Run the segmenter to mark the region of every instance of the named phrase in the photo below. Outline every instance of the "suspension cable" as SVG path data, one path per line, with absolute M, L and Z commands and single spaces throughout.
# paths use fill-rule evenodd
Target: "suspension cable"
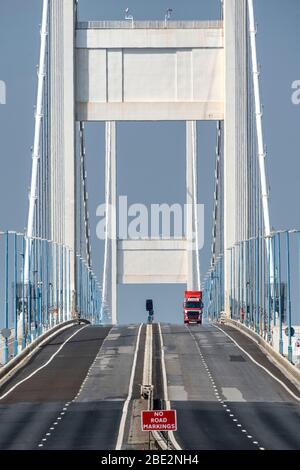
M 255 107 L 256 125 L 258 152 L 259 167 L 260 173 L 261 193 L 264 228 L 264 232 L 266 239 L 266 248 L 267 256 L 269 256 L 269 239 L 271 231 L 270 226 L 269 203 L 269 195 L 267 185 L 265 162 L 266 152 L 265 154 L 262 122 L 262 111 L 260 95 L 259 76 L 256 40 L 256 33 L 254 11 L 253 0 L 248 0 L 249 28 L 251 52 L 253 83 Z M 270 255 L 270 278 L 274 281 L 273 258 L 273 254 L 271 250 Z
M 84 210 L 84 225 L 85 239 L 86 253 L 87 263 L 90 269 L 92 264 L 91 250 L 90 231 L 88 203 L 87 176 L 86 163 L 85 138 L 84 133 L 84 123 L 80 122 L 79 128 L 80 134 L 80 150 L 81 172 L 81 180 L 82 194 Z
M 48 4 L 48 0 L 43 0 L 42 25 L 40 34 L 41 38 L 40 55 L 38 73 L 38 83 L 37 100 L 35 116 L 35 124 L 34 143 L 32 155 L 32 162 L 31 185 L 29 199 L 29 204 L 26 239 L 26 246 L 24 275 L 26 285 L 29 281 L 30 276 L 29 269 L 29 262 L 31 247 L 31 241 L 34 231 L 34 220 L 37 196 L 38 178 L 38 171 L 40 155 L 41 128 L 43 113 L 43 96 L 45 72 L 45 66 L 47 43 Z
M 215 175 L 214 203 L 213 214 L 212 242 L 211 253 L 211 266 L 214 267 L 215 265 L 217 253 L 217 242 L 218 224 L 218 220 L 220 209 L 219 205 L 220 203 L 220 186 L 221 154 L 221 123 L 222 122 L 218 121 L 217 126 L 217 137 L 216 152 Z
M 102 285 L 102 290 L 101 313 L 101 318 L 103 315 L 104 308 L 107 302 L 107 284 L 108 272 L 109 244 L 109 235 L 110 205 L 110 179 L 111 173 L 110 169 L 111 161 L 111 122 L 106 122 L 106 145 L 105 168 L 105 233 L 104 256 L 103 268 Z

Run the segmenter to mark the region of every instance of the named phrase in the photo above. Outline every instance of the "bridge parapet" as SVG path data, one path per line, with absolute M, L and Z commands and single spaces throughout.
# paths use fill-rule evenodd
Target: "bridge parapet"
M 196 20 L 192 21 L 167 21 L 167 27 L 165 21 L 154 20 L 146 21 L 134 21 L 132 27 L 132 22 L 126 21 L 113 21 L 110 20 L 106 21 L 89 21 L 83 22 L 81 21 L 77 22 L 76 27 L 78 29 L 145 29 L 223 29 L 223 21 L 219 20 L 209 21 L 200 21 Z
M 0 233 L 0 301 L 4 308 L 3 315 L 0 319 L 0 330 L 2 334 L 3 356 L 0 361 L 5 364 L 11 359 L 16 357 L 26 348 L 52 328 L 73 320 L 86 319 L 93 323 L 101 323 L 100 286 L 93 271 L 82 257 L 76 255 L 77 265 L 77 283 L 76 296 L 71 287 L 71 257 L 72 251 L 68 246 L 38 237 L 28 239 L 24 234 L 6 231 Z M 29 278 L 25 278 L 25 259 L 26 245 L 29 241 L 31 248 L 29 256 Z
M 230 267 L 229 290 L 227 294 L 229 298 L 230 314 L 226 319 L 253 335 L 262 339 L 263 344 L 267 344 L 272 351 L 282 357 L 286 356 L 290 363 L 299 363 L 300 349 L 299 320 L 298 320 L 300 292 L 299 288 L 300 276 L 300 230 L 286 230 L 274 232 L 268 237 L 258 236 L 235 244 L 229 251 Z M 224 289 L 223 285 L 224 271 L 223 256 L 220 256 L 205 278 L 204 286 L 205 294 L 205 303 L 208 317 L 212 320 L 224 321 Z

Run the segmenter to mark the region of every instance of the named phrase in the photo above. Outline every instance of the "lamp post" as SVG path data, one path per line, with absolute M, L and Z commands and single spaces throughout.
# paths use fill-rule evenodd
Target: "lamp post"
M 166 12 L 165 17 L 165 28 L 167 28 L 168 21 L 170 20 L 172 12 L 173 12 L 173 9 L 169 8 Z
M 290 265 L 290 236 L 289 231 L 286 231 L 286 245 L 287 267 L 287 284 L 288 306 L 288 359 L 291 363 L 292 361 L 292 334 L 291 330 L 292 326 L 291 315 L 291 290 Z
M 134 20 L 133 16 L 129 14 L 129 8 L 126 8 L 125 13 L 125 20 L 130 20 L 132 23 L 132 29 L 134 26 Z
M 278 283 L 279 289 L 278 293 L 279 297 L 279 351 L 283 356 L 283 342 L 282 321 L 282 314 L 283 316 L 282 308 L 281 287 L 281 235 L 279 232 L 277 235 L 277 242 L 278 262 Z

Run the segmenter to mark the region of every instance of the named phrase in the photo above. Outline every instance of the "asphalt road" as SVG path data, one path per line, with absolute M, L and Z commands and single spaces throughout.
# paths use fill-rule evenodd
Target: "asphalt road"
M 178 411 L 178 432 L 174 434 L 182 448 L 192 450 L 285 450 L 300 449 L 300 403 L 295 399 L 273 378 L 252 361 L 245 353 L 240 350 L 228 336 L 212 325 L 206 325 L 185 327 L 165 324 L 162 328 L 165 350 L 165 359 L 168 383 L 168 391 L 172 406 Z M 279 379 L 284 381 L 296 394 L 300 395 L 295 388 L 267 358 L 253 342 L 232 328 L 223 326 L 223 330 L 234 338 L 254 359 L 265 367 Z
M 0 390 L 0 450 L 106 450 L 115 449 L 120 430 L 120 426 L 124 403 L 128 396 L 130 379 L 133 366 L 139 325 L 127 325 L 111 327 L 91 326 L 75 326 L 61 333 L 48 343 L 21 368 Z M 133 396 L 138 395 L 143 362 L 137 365 Z M 140 352 L 142 358 L 144 335 L 143 331 Z M 130 414 L 127 415 L 126 428 L 130 420 Z
M 124 401 L 127 397 L 129 384 L 129 380 L 135 347 L 137 332 L 137 326 L 115 326 L 110 332 L 96 356 L 81 387 L 60 423 L 59 428 L 54 430 L 49 438 L 45 435 L 47 440 L 42 447 L 46 449 L 97 450 L 108 450 L 115 449 L 119 431 L 120 423 Z
M 128 392 L 128 387 L 137 333 L 137 326 L 115 327 L 77 326 L 66 330 L 41 349 L 0 391 L 0 450 L 24 449 L 62 449 L 66 450 L 91 449 L 114 449 L 116 444 L 123 404 Z M 37 371 L 42 366 L 59 350 L 59 352 L 48 365 Z M 75 334 L 63 347 L 63 343 L 73 334 Z M 35 374 L 27 380 L 23 381 L 31 374 Z
M 132 416 L 139 405 L 143 368 L 145 325 L 140 331 L 140 340 L 137 349 L 138 325 L 112 327 L 76 326 L 64 331 L 42 348 L 0 390 L 0 450 L 32 449 L 47 450 L 106 450 L 115 449 L 122 427 L 122 414 L 128 401 L 123 430 L 122 448 L 133 448 L 136 442 L 142 446 L 136 433 L 140 426 L 140 420 L 132 421 Z M 169 398 L 178 415 L 178 430 L 174 435 L 182 448 L 188 450 L 219 450 L 300 449 L 300 402 L 291 396 L 275 379 L 251 360 L 226 334 L 230 335 L 248 353 L 278 379 L 284 382 L 300 398 L 299 392 L 281 373 L 252 341 L 232 328 L 222 326 L 223 331 L 211 325 L 191 326 L 162 324 L 162 329 Z M 153 375 L 155 408 L 162 406 L 163 395 L 160 344 L 157 325 L 153 325 Z

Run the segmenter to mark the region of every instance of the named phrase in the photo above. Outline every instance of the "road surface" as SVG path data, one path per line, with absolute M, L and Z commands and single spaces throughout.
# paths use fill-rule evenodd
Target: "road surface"
M 148 404 L 140 398 L 140 385 L 143 379 L 144 354 L 146 325 L 106 326 L 79 326 L 72 327 L 62 332 L 39 350 L 0 390 L 0 449 L 13 450 L 100 450 L 123 449 L 146 449 L 145 433 L 140 432 L 140 412 Z M 165 366 L 168 396 L 172 407 L 178 411 L 178 430 L 174 435 L 181 448 L 187 450 L 231 450 L 300 449 L 300 436 L 298 432 L 300 421 L 300 402 L 289 393 L 276 379 L 280 380 L 300 399 L 299 391 L 290 383 L 251 340 L 231 327 L 210 325 L 192 326 L 161 324 L 165 355 L 161 355 L 159 327 L 153 324 L 152 382 L 154 386 L 154 408 L 164 407 L 163 371 Z M 247 354 L 265 368 L 259 367 Z
M 66 450 L 115 449 L 119 431 L 120 422 L 124 401 L 127 397 L 130 377 L 136 343 L 138 326 L 121 327 L 77 326 L 64 331 L 43 348 L 0 391 L 0 449 L 12 450 L 19 449 L 62 449 Z M 57 351 L 58 353 L 49 364 L 40 370 L 50 359 Z M 33 374 L 28 380 L 20 381 Z
M 174 435 L 183 449 L 231 450 L 300 449 L 300 402 L 295 399 L 273 378 L 265 371 L 258 366 L 223 332 L 228 334 L 260 363 L 279 379 L 284 381 L 299 398 L 299 391 L 287 380 L 252 341 L 231 327 L 222 326 L 223 331 L 212 325 L 191 326 L 187 327 L 163 324 L 162 328 L 165 351 L 165 359 L 168 383 L 168 391 L 172 407 L 176 409 L 178 414 L 178 432 Z

